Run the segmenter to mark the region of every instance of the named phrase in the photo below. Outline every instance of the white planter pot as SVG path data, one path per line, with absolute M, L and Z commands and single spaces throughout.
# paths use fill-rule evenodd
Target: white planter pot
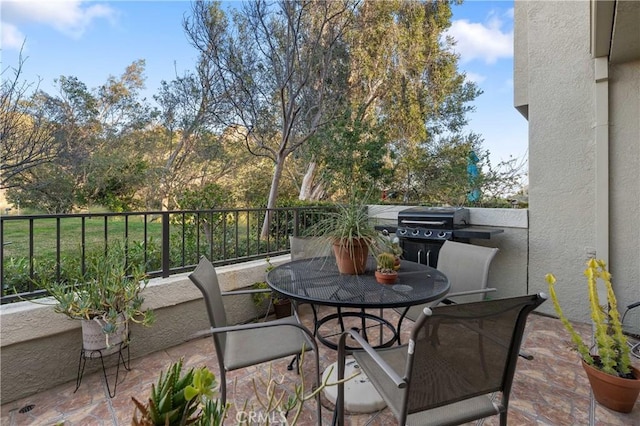
M 96 357 L 108 355 L 117 352 L 120 348 L 120 344 L 127 341 L 128 337 L 128 324 L 125 320 L 124 315 L 120 314 L 118 317 L 118 323 L 115 331 L 111 333 L 104 333 L 105 321 L 100 318 L 96 318 L 89 320 L 81 320 L 83 340 L 83 347 L 86 357 Z M 100 351 L 93 354 L 94 351 Z

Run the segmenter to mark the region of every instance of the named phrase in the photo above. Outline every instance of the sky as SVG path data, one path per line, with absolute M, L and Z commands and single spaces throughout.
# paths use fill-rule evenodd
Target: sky
M 191 6 L 190 1 L 163 1 L 157 0 L 135 1 L 27 0 L 3 0 L 0 4 L 0 46 L 2 78 L 12 77 L 11 69 L 17 67 L 21 48 L 24 61 L 22 72 L 23 82 L 40 82 L 39 88 L 53 95 L 58 92 L 53 80 L 62 75 L 76 77 L 91 89 L 104 84 L 110 76 L 119 77 L 128 65 L 139 59 L 146 60 L 146 96 L 150 99 L 160 86 L 161 81 L 169 81 L 193 68 L 197 58 L 197 52 L 189 43 L 182 28 L 183 17 L 188 16 Z M 513 0 L 493 1 L 467 0 L 462 5 L 452 6 L 453 16 L 449 34 L 457 40 L 455 50 L 460 56 L 459 70 L 466 73 L 467 78 L 477 83 L 483 93 L 474 102 L 475 112 L 469 114 L 468 130 L 481 135 L 484 148 L 490 152 L 492 165 L 514 158 L 524 160 L 527 156 L 527 121 L 513 108 Z

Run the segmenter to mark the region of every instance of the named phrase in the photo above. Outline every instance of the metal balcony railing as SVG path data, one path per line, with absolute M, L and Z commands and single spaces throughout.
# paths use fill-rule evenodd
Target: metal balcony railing
M 83 277 L 87 271 L 87 260 L 95 251 L 105 250 L 112 241 L 124 242 L 126 261 L 144 265 L 144 269 L 149 277 L 164 277 L 193 270 L 201 255 L 205 255 L 217 266 L 284 254 L 290 251 L 288 236 L 299 236 L 326 211 L 326 207 L 291 207 L 266 210 L 262 208 L 132 212 L 122 213 L 87 213 L 52 215 L 30 215 L 0 216 L 0 300 L 1 304 L 43 296 L 47 293 L 36 284 L 46 279 L 70 283 Z M 269 216 L 267 236 L 260 238 L 265 215 Z

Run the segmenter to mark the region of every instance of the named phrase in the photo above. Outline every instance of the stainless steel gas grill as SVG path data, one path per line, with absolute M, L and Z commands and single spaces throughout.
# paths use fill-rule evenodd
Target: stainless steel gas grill
M 436 267 L 439 250 L 446 240 L 461 242 L 467 242 L 471 239 L 489 239 L 492 235 L 503 232 L 503 229 L 471 227 L 469 218 L 470 214 L 468 209 L 460 207 L 413 207 L 398 212 L 397 226 L 376 226 L 376 228 L 384 233 L 395 233 L 403 250 L 404 259 Z
M 406 260 L 412 261 L 436 267 L 439 250 L 446 240 L 456 240 L 455 231 L 469 226 L 469 209 L 457 207 L 414 207 L 398 212 L 398 224 L 396 232 L 403 250 L 403 255 Z

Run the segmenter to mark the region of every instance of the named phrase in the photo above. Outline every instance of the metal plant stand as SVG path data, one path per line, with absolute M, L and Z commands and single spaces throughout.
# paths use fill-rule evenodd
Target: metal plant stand
M 128 339 L 126 340 L 128 341 L 119 343 L 117 352 L 113 350 L 113 348 L 98 350 L 91 350 L 81 349 L 77 377 L 76 386 L 74 393 L 77 391 L 80 386 L 82 379 L 87 359 L 100 359 L 102 367 L 103 374 L 109 395 L 112 399 L 115 395 L 118 381 L 120 367 L 121 363 L 127 371 L 130 371 L 130 353 Z M 112 392 L 109 384 L 104 361 L 104 357 L 113 355 L 118 354 L 118 360 L 116 370 L 115 381 Z M 126 349 L 126 361 L 124 353 Z

